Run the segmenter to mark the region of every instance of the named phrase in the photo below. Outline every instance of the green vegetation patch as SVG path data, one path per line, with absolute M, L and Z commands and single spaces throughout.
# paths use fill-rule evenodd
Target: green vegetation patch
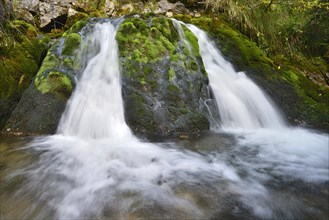
M 64 46 L 62 53 L 64 55 L 69 55 L 69 56 L 73 55 L 76 50 L 78 49 L 81 43 L 81 36 L 79 34 L 75 33 L 71 33 L 65 37 Z
M 120 26 L 116 35 L 117 43 L 118 41 L 120 55 L 129 59 L 144 63 L 150 62 L 154 62 L 160 59 L 165 56 L 169 56 L 173 59 L 177 51 L 175 49 L 177 45 L 174 39 L 177 38 L 177 34 L 170 20 L 162 17 L 154 18 L 155 19 L 149 18 L 145 20 L 138 18 L 129 18 L 124 21 Z
M 187 52 L 185 50 L 184 54 L 192 56 L 200 56 L 199 46 L 197 37 L 190 31 L 187 27 L 183 26 L 183 30 L 186 38 L 190 44 L 191 48 L 189 48 Z
M 51 92 L 59 97 L 66 98 L 71 94 L 73 86 L 72 85 L 71 80 L 68 76 L 61 72 L 57 71 L 52 71 L 47 74 L 47 76 L 44 75 L 39 78 L 36 82 L 37 89 L 43 94 L 45 94 Z
M 0 98 L 7 99 L 14 97 L 19 97 L 23 91 L 27 88 L 30 82 L 38 70 L 38 66 L 41 60 L 49 42 L 49 38 L 38 35 L 37 29 L 32 25 L 20 20 L 15 20 L 13 21 L 8 21 L 3 26 L 4 33 L 0 36 Z
M 268 68 L 273 68 L 273 61 L 267 57 L 267 55 L 255 44 L 257 43 L 252 42 L 244 35 L 224 21 L 221 17 L 215 17 L 211 18 L 207 17 L 192 18 L 191 16 L 185 15 L 177 15 L 176 18 L 183 21 L 187 23 L 191 23 L 208 32 L 212 36 L 220 40 L 221 44 L 219 45 L 222 53 L 226 55 L 234 53 L 238 57 L 247 65 L 251 65 L 256 67 L 262 66 Z M 189 37 L 190 42 L 194 42 L 193 37 Z M 185 33 L 187 37 L 191 35 Z

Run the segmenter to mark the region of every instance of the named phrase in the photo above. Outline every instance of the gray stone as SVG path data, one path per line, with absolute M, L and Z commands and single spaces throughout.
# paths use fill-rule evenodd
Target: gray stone
M 14 1 L 13 2 L 13 7 L 14 11 L 19 10 L 23 10 L 37 12 L 38 10 L 38 6 L 40 2 L 39 0 L 16 0 Z
M 64 15 L 68 13 L 68 8 L 60 6 L 60 5 L 53 4 L 42 2 L 41 1 L 39 5 L 40 19 L 40 27 L 42 28 L 49 24 L 51 21 L 51 20 L 56 18 L 62 15 Z

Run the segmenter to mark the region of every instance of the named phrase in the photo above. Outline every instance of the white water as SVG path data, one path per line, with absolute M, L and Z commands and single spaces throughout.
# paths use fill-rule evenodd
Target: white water
M 123 102 L 121 94 L 121 86 L 118 57 L 118 50 L 115 38 L 116 31 L 114 26 L 110 23 L 99 23 L 95 25 L 93 33 L 89 35 L 82 40 L 82 52 L 85 48 L 89 48 L 86 53 L 96 54 L 88 63 L 81 76 L 73 94 L 69 101 L 65 112 L 60 122 L 58 133 L 69 136 L 75 136 L 88 139 L 111 138 L 129 138 L 132 136 L 130 130 L 126 124 L 124 119 Z M 81 53 L 81 56 L 86 55 Z
M 32 167 L 24 167 L 11 174 L 12 178 L 24 176 L 27 180 L 11 199 L 15 207 L 30 204 L 16 219 L 208 219 L 251 219 L 255 216 L 266 219 L 305 219 L 301 210 L 308 210 L 308 214 L 321 217 L 322 212 L 312 206 L 314 200 L 300 199 L 300 191 L 289 190 L 289 186 L 299 187 L 294 182 L 312 184 L 321 188 L 322 184 L 329 181 L 328 136 L 301 129 L 287 129 L 273 109 L 266 109 L 279 120 L 256 115 L 257 120 L 256 124 L 245 116 L 231 124 L 227 122 L 224 127 L 243 127 L 252 128 L 264 126 L 271 127 L 254 130 L 242 129 L 228 129 L 230 138 L 220 136 L 215 143 L 210 137 L 195 142 L 187 140 L 183 142 L 156 144 L 141 142 L 132 135 L 124 120 L 116 42 L 114 38 L 116 30 L 110 22 L 95 25 L 92 34 L 83 38 L 83 44 L 89 44 L 89 53 L 96 54 L 88 62 L 74 93 L 62 118 L 58 135 L 36 139 L 27 149 L 38 153 L 38 160 Z M 225 82 L 233 79 L 246 83 L 258 93 L 260 89 L 244 76 L 240 79 L 233 69 L 229 67 L 230 76 L 225 76 L 224 62 L 221 57 L 215 57 L 202 51 L 203 59 L 209 74 L 215 75 L 218 68 L 225 79 L 214 82 L 210 79 L 212 87 L 216 87 L 216 82 Z M 200 48 L 207 47 L 205 38 L 199 38 Z M 283 129 L 272 129 L 273 124 L 278 127 Z M 213 46 L 214 54 L 220 54 Z M 232 82 L 228 82 L 235 86 L 235 90 L 240 89 Z M 279 188 L 285 189 L 283 194 Z M 270 187 L 271 184 L 280 188 Z M 230 112 L 236 109 L 226 109 Z
M 284 121 L 280 114 L 274 105 L 259 87 L 242 72 L 236 72 L 230 63 L 224 59 L 220 52 L 207 36 L 205 32 L 198 28 L 192 25 L 187 25 L 190 30 L 197 36 L 202 57 L 209 79 L 210 85 L 214 93 L 220 113 L 220 124 L 224 129 L 231 128 L 253 129 L 262 128 L 281 128 L 286 126 Z

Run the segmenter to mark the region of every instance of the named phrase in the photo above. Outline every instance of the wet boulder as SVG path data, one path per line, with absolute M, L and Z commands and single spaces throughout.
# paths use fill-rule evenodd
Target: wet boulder
M 79 46 L 81 41 L 81 37 L 79 33 L 80 29 L 88 22 L 82 21 L 73 26 L 70 30 L 63 34 L 63 37 L 56 40 L 53 43 L 31 83 L 23 95 L 6 124 L 4 131 L 12 133 L 35 134 L 51 134 L 56 132 L 57 126 L 62 114 L 65 109 L 65 105 L 73 90 L 75 83 L 76 74 L 80 72 L 82 68 L 82 64 L 78 58 L 77 54 L 79 50 Z
M 174 26 L 173 21 L 165 17 L 158 16 L 152 17 L 144 17 L 136 16 L 127 19 L 120 25 L 116 37 L 119 48 L 119 55 L 122 68 L 122 90 L 125 108 L 125 115 L 127 123 L 131 127 L 135 134 L 145 136 L 175 136 L 185 134 L 197 134 L 209 129 L 209 122 L 207 118 L 207 111 L 204 102 L 209 99 L 208 90 L 208 80 L 199 51 L 197 39 L 186 27 L 182 27 L 186 40 L 181 39 L 179 33 Z

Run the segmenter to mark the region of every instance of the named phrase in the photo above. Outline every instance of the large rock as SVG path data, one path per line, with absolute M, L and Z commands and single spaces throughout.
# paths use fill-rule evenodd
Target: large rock
M 165 136 L 185 134 L 195 134 L 209 129 L 209 123 L 206 117 L 207 113 L 204 101 L 209 99 L 208 92 L 208 79 L 199 52 L 197 39 L 188 29 L 184 27 L 185 34 L 189 42 L 182 41 L 171 20 L 164 17 L 151 17 L 147 18 L 133 17 L 125 20 L 118 29 L 117 38 L 120 54 L 120 59 L 122 68 L 123 97 L 125 105 L 125 114 L 127 122 L 136 134 L 151 136 L 155 135 Z
M 60 118 L 65 108 L 66 102 L 70 96 L 75 83 L 75 74 L 81 70 L 82 64 L 75 58 L 81 41 L 80 36 L 77 32 L 87 23 L 83 20 L 75 25 L 68 31 L 64 34 L 62 38 L 56 40 L 53 45 L 49 50 L 41 66 L 29 87 L 24 93 L 8 121 L 4 130 L 11 133 L 36 134 L 50 134 L 55 133 Z

